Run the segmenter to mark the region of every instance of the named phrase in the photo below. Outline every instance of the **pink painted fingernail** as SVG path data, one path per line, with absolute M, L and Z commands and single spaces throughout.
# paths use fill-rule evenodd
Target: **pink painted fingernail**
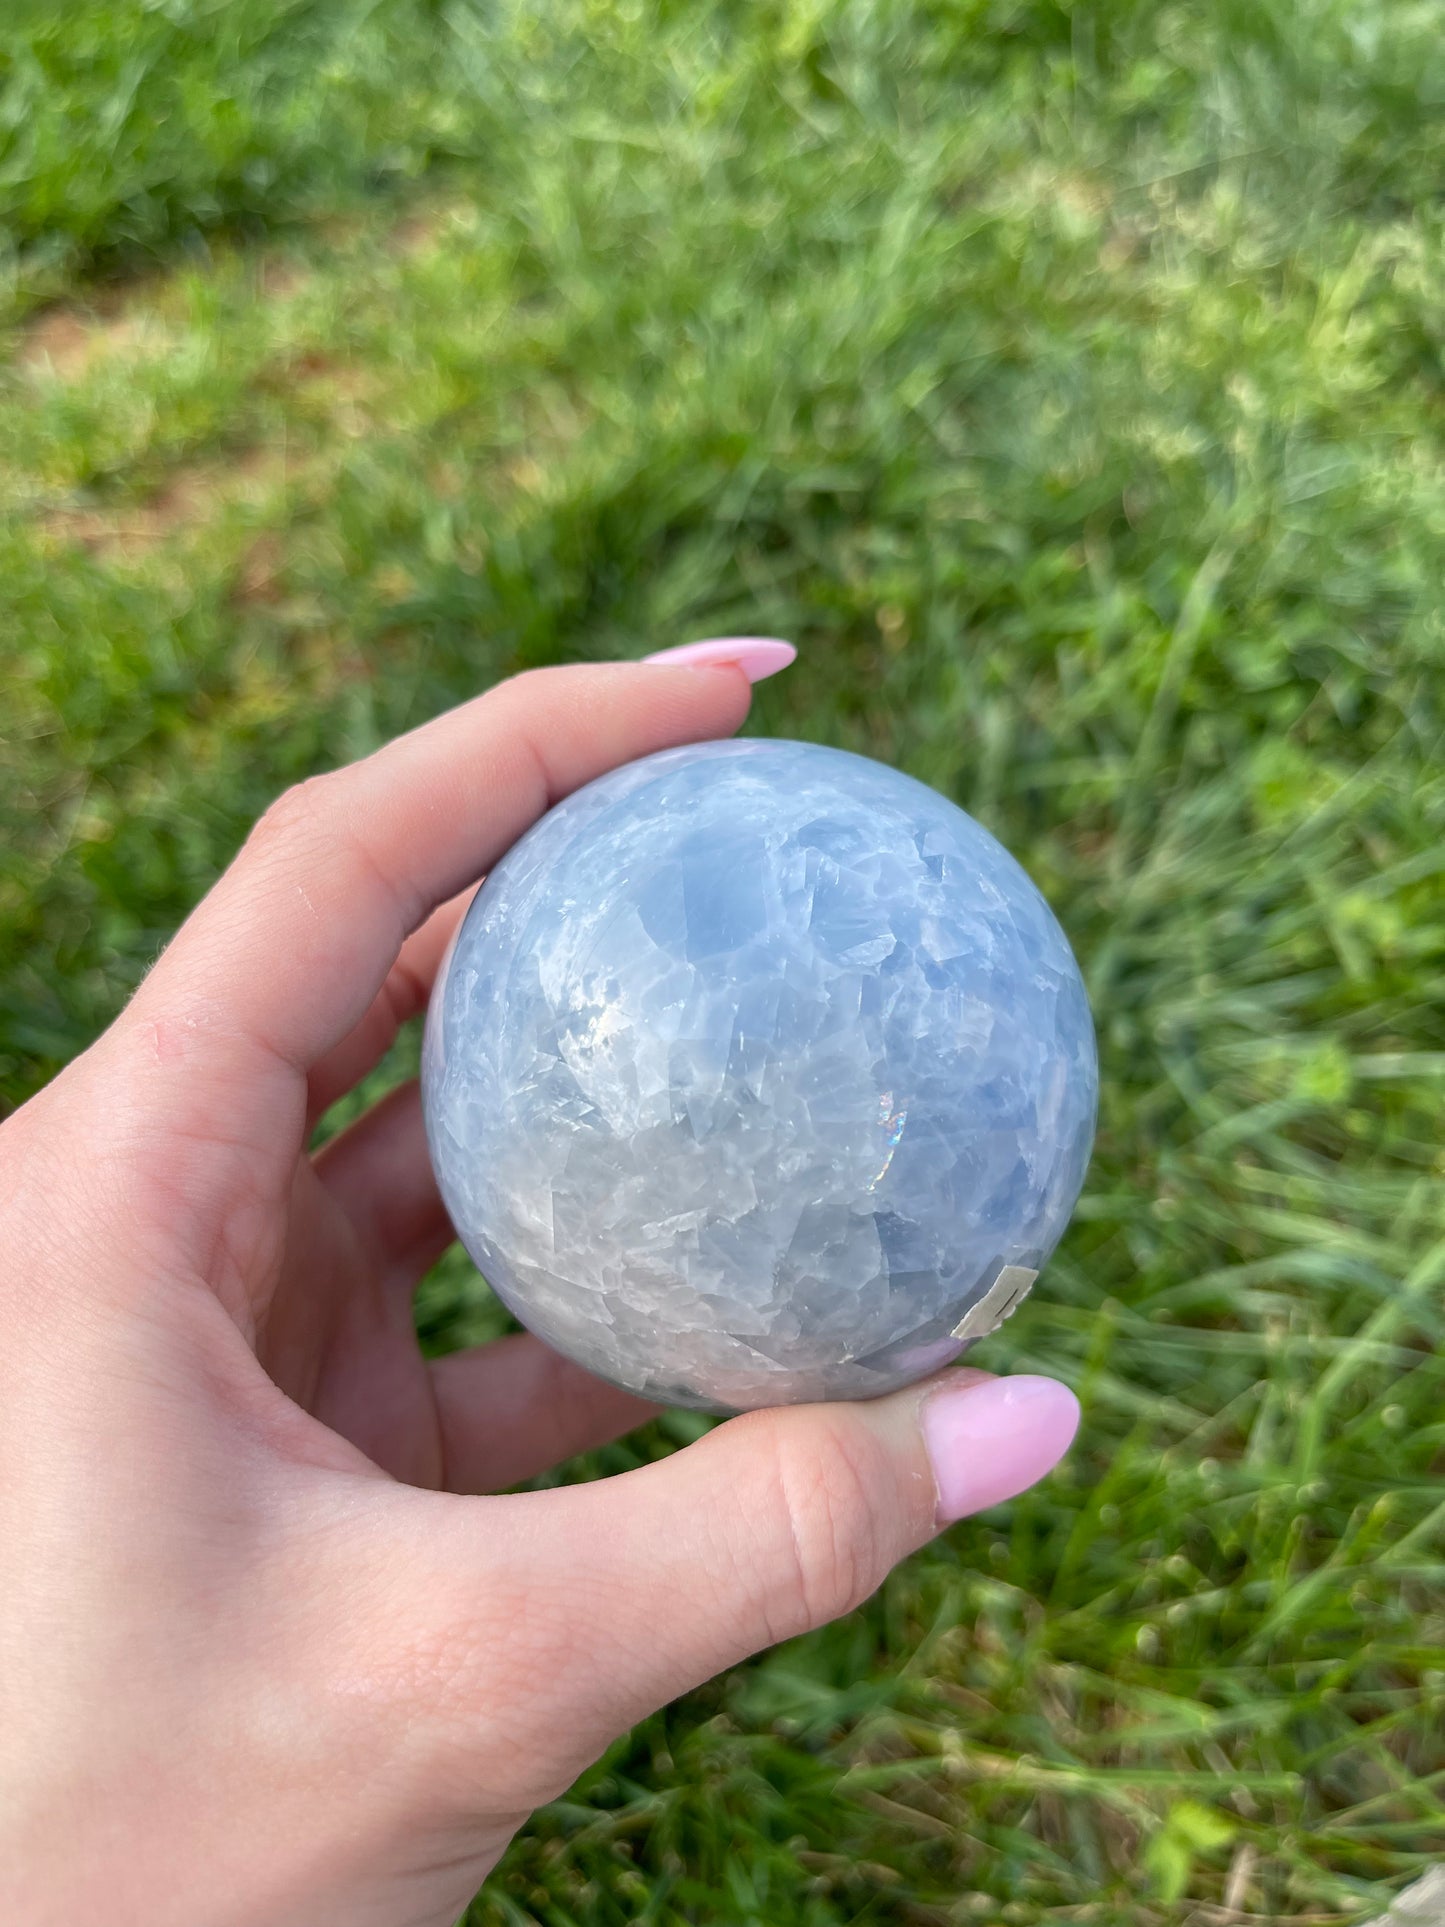
M 945 1524 L 1008 1500 L 1032 1486 L 1058 1463 L 1073 1440 L 1081 1416 L 1077 1398 L 1066 1386 L 1042 1376 L 1023 1375 L 955 1385 L 946 1381 L 926 1398 L 921 1411 L 922 1432 L 938 1490 L 938 1523 Z
M 753 637 L 737 637 L 700 640 L 659 651 L 642 658 L 646 662 L 689 667 L 694 666 L 725 665 L 739 667 L 752 683 L 756 683 L 781 671 L 795 660 L 797 651 L 791 643 L 773 638 Z

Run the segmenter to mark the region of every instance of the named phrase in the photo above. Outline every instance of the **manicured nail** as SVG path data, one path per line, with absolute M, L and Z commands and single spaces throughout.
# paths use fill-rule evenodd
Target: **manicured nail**
M 738 637 L 700 640 L 656 652 L 642 659 L 647 662 L 681 666 L 729 665 L 739 667 L 754 684 L 788 667 L 795 659 L 797 652 L 792 644 L 778 639 L 757 637 Z
M 1057 1464 L 1073 1440 L 1081 1416 L 1077 1399 L 1067 1387 L 1043 1376 L 1022 1375 L 954 1386 L 947 1381 L 925 1399 L 921 1414 L 922 1431 L 938 1492 L 938 1523 L 945 1524 L 1005 1501 L 1032 1486 Z

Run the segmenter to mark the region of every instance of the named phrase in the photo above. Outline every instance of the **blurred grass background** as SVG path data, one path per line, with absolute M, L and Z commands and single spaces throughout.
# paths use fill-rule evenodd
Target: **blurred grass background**
M 1105 1090 L 1096 1163 L 1067 1245 L 985 1362 L 1061 1373 L 1085 1401 L 1079 1448 L 1043 1489 L 947 1535 L 849 1621 L 728 1675 L 643 1726 L 526 1830 L 469 1920 L 502 1923 L 1239 1923 L 1365 1919 L 1445 1850 L 1445 1421 L 1442 1417 L 1445 1009 L 1445 10 L 1404 0 L 1075 5 L 1039 0 L 97 0 L 10 0 L 0 42 L 0 1092 L 14 1105 L 96 1034 L 269 797 L 518 668 L 742 629 L 796 638 L 800 665 L 760 693 L 752 727 L 863 749 L 947 789 L 1019 853 L 1055 904 L 1087 970 L 1100 1030 Z M 435 1347 L 490 1330 L 496 1314 L 455 1255 L 424 1287 L 419 1317 Z M 579 1469 L 602 1472 L 690 1435 L 679 1418 Z

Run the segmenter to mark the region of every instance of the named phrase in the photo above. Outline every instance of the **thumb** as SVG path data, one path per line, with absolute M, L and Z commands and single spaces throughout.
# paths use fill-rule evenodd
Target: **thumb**
M 1078 1426 L 1079 1404 L 1067 1387 L 1036 1375 L 1000 1378 L 962 1369 L 898 1394 L 868 1402 L 794 1407 L 753 1413 L 730 1421 L 666 1461 L 612 1479 L 536 1495 L 547 1510 L 533 1519 L 533 1579 L 567 1584 L 573 1604 L 568 1654 L 556 1683 L 608 1729 L 593 1735 L 599 1744 L 655 1707 L 759 1649 L 826 1623 L 862 1603 L 897 1562 L 952 1521 L 1010 1498 L 1036 1482 L 1064 1456 Z

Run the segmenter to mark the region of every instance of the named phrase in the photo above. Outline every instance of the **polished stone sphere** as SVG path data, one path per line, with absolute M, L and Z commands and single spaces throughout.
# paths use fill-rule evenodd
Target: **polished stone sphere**
M 934 790 L 875 761 L 808 743 L 747 739 L 664 751 L 609 773 L 556 806 L 493 868 L 454 939 L 431 1000 L 422 1066 L 426 1130 L 442 1195 L 461 1240 L 504 1303 L 541 1338 L 601 1376 L 662 1402 L 726 1410 L 890 1391 L 949 1361 L 1014 1307 L 1063 1232 L 1084 1177 L 1095 1117 L 1098 1066 L 1085 990 L 1065 936 L 1035 885 L 989 832 Z

